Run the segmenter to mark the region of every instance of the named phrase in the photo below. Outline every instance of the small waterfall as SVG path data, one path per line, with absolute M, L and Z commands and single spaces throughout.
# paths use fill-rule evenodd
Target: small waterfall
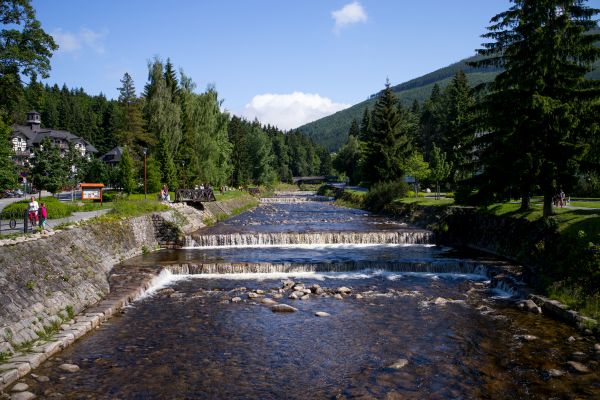
M 261 198 L 260 201 L 261 203 L 270 204 L 288 204 L 295 203 L 312 202 L 310 201 L 317 202 L 330 202 L 334 200 L 333 197 L 314 195 L 309 196 L 305 196 L 273 197 L 269 197 Z
M 286 273 L 298 273 L 313 272 L 317 273 L 338 272 L 353 272 L 369 270 L 380 270 L 389 272 L 424 273 L 451 273 L 487 276 L 487 268 L 479 263 L 450 259 L 446 260 L 422 261 L 376 262 L 342 262 L 320 263 L 264 263 L 260 262 L 252 263 L 195 263 L 173 264 L 164 267 L 174 275 L 230 274 L 263 274 Z
M 198 234 L 186 237 L 185 247 L 258 246 L 306 245 L 349 244 L 431 244 L 433 237 L 432 232 L 423 230 L 403 230 L 398 231 L 356 232 L 276 232 L 258 232 L 223 234 Z

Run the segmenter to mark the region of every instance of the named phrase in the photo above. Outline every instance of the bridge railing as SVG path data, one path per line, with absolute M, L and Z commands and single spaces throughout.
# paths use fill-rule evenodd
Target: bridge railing
M 176 190 L 175 195 L 175 202 L 211 202 L 216 201 L 213 189 L 211 188 L 204 189 L 180 189 Z

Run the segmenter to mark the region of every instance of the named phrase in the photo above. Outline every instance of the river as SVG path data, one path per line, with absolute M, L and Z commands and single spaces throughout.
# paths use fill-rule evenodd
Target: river
M 140 300 L 67 349 L 49 360 L 25 380 L 40 398 L 91 399 L 351 399 L 600 399 L 599 363 L 593 349 L 594 341 L 571 327 L 547 317 L 517 309 L 512 293 L 491 286 L 485 267 L 500 263 L 488 257 L 432 245 L 431 233 L 361 211 L 337 207 L 327 202 L 279 203 L 275 201 L 189 236 L 186 249 L 160 251 L 126 261 L 127 266 L 160 265 L 166 267 L 159 284 Z M 293 305 L 295 312 L 272 312 L 273 303 Z M 78 372 L 66 373 L 57 367 L 65 362 L 80 366 Z M 589 368 L 587 373 L 575 372 L 573 361 Z

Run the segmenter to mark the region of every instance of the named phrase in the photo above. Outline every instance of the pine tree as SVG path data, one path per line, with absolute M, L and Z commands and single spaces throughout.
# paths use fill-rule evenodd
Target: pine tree
M 469 84 L 465 73 L 461 70 L 455 76 L 446 89 L 444 95 L 444 109 L 445 128 L 441 137 L 439 145 L 441 149 L 448 157 L 448 161 L 452 166 L 451 177 L 454 182 L 460 181 L 470 177 L 473 170 L 473 144 L 475 137 L 474 114 L 475 99 Z
M 429 99 L 424 103 L 420 118 L 420 129 L 421 133 L 418 145 L 422 150 L 424 154 L 425 160 L 429 160 L 433 144 L 441 145 L 444 127 L 446 118 L 444 112 L 444 97 L 438 84 L 436 83 L 433 87 Z
M 120 145 L 132 149 L 133 153 L 140 157 L 143 148 L 153 147 L 156 143 L 156 139 L 144 130 L 144 122 L 140 102 L 136 95 L 134 82 L 131 76 L 126 72 L 121 80 L 122 86 L 118 88 L 119 92 L 118 100 L 121 112 L 120 125 L 117 135 Z
M 597 26 L 593 18 L 599 11 L 584 6 L 585 1 L 539 0 L 513 0 L 514 5 L 508 10 L 495 16 L 484 37 L 494 40 L 478 52 L 487 58 L 475 64 L 502 66 L 506 69 L 497 76 L 484 103 L 484 117 L 488 133 L 484 136 L 481 156 L 483 173 L 477 180 L 483 193 L 488 197 L 505 196 L 512 186 L 516 186 L 521 195 L 523 209 L 529 208 L 529 199 L 535 187 L 539 186 L 544 196 L 544 217 L 552 214 L 552 197 L 560 187 L 571 183 L 585 149 L 578 139 L 590 133 L 590 127 L 580 122 L 586 118 L 582 111 L 589 110 L 588 101 L 599 96 L 598 81 L 584 81 L 584 77 L 600 54 L 600 50 L 594 46 L 600 35 L 586 33 Z
M 360 126 L 360 132 L 357 138 L 359 138 L 362 142 L 366 142 L 370 133 L 371 125 L 371 116 L 370 111 L 368 107 L 366 107 L 363 113 Z
M 408 123 L 398 111 L 398 102 L 392 91 L 389 81 L 387 81 L 385 88 L 375 104 L 371 119 L 371 129 L 366 144 L 365 160 L 363 173 L 366 181 L 370 184 L 381 182 L 390 182 L 403 179 L 405 163 L 412 151 L 408 129 Z

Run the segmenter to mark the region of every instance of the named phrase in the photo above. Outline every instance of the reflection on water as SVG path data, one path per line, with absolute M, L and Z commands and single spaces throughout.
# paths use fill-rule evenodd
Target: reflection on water
M 325 245 L 316 243 L 291 246 L 176 250 L 163 251 L 126 261 L 128 265 L 196 266 L 235 267 L 246 274 L 189 275 L 169 276 L 165 286 L 135 304 L 62 353 L 42 365 L 26 381 L 41 398 L 90 399 L 319 399 L 323 398 L 414 399 L 600 399 L 599 365 L 592 338 L 582 336 L 571 327 L 542 316 L 517 310 L 513 301 L 490 289 L 486 276 L 465 272 L 464 265 L 489 259 L 429 245 Z M 371 232 L 407 230 L 411 228 L 359 211 L 342 209 L 321 203 L 267 205 L 210 229 L 211 234 L 243 232 Z M 296 313 L 273 313 L 265 299 L 294 306 Z M 57 367 L 64 362 L 80 365 L 79 372 L 68 374 Z M 589 368 L 589 373 L 577 373 L 567 364 L 574 360 Z M 272 270 L 279 273 L 249 274 L 248 270 Z M 36 376 L 48 376 L 48 382 L 39 382 Z M 329 313 L 327 317 L 314 316 L 317 311 Z M 375 268 L 361 270 L 364 264 Z
M 324 287 L 348 286 L 354 294 L 342 299 L 313 296 L 308 300 L 278 300 L 298 307 L 298 312 L 290 314 L 273 313 L 257 299 L 248 299 L 248 291 L 259 289 L 271 298 L 282 285 L 280 279 L 185 279 L 173 283 L 174 292 L 159 292 L 131 308 L 36 372 L 50 377 L 50 384 L 30 383 L 49 395 L 58 392 L 69 398 L 218 398 L 229 399 L 332 398 L 340 395 L 344 398 L 478 398 L 501 399 L 524 398 L 594 398 L 600 391 L 597 374 L 578 375 L 569 373 L 559 378 L 550 378 L 548 370 L 557 369 L 566 371 L 566 363 L 575 351 L 590 352 L 590 342 L 581 339 L 567 345 L 568 336 L 579 336 L 571 328 L 532 314 L 524 313 L 489 297 L 484 284 L 479 281 L 447 275 L 382 275 L 349 280 L 350 276 L 334 276 L 324 280 L 294 279 L 307 287 L 314 283 Z M 81 371 L 67 376 L 55 367 L 66 361 L 80 365 Z M 332 315 L 323 319 L 314 316 L 315 311 L 324 311 Z M 527 342 L 518 335 L 536 335 L 539 339 Z M 235 297 L 244 298 L 238 303 L 222 303 Z

